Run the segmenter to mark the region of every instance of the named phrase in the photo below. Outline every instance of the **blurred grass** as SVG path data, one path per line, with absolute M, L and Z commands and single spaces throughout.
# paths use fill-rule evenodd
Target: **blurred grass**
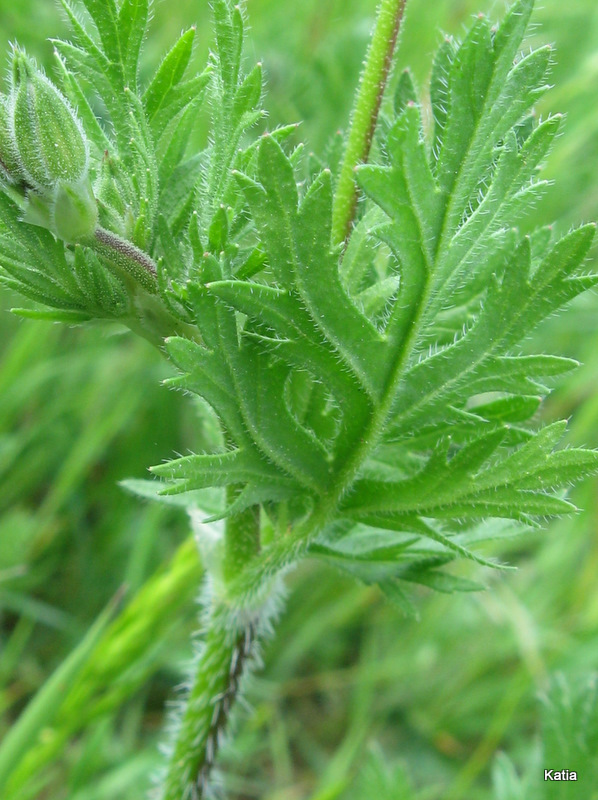
M 95 658 L 65 694 L 58 715 L 38 732 L 30 763 L 45 764 L 39 784 L 22 785 L 13 799 L 142 800 L 158 760 L 156 744 L 166 702 L 183 676 L 194 623 L 193 595 L 201 573 L 184 519 L 175 509 L 142 504 L 117 486 L 121 479 L 145 477 L 149 464 L 202 445 L 193 403 L 159 386 L 169 370 L 146 344 L 96 328 L 81 330 L 21 321 L 1 312 L 0 325 L 0 736 L 78 642 L 120 585 L 127 585 L 130 602 L 105 634 Z M 583 514 L 502 548 L 501 554 L 520 568 L 508 577 L 484 574 L 491 591 L 471 597 L 420 596 L 421 622 L 401 619 L 378 595 L 308 563 L 292 576 L 289 606 L 250 694 L 255 714 L 240 721 L 238 738 L 226 756 L 225 771 L 230 800 L 354 800 L 363 796 L 355 777 L 364 764 L 379 777 L 378 800 L 407 798 L 398 770 L 403 768 L 417 788 L 417 800 L 490 800 L 489 771 L 496 751 L 505 750 L 521 768 L 529 761 L 539 724 L 537 696 L 557 669 L 576 682 L 598 667 L 598 484 L 593 480 L 573 493 Z M 269 126 L 304 119 L 300 135 L 319 153 L 336 130 L 345 126 L 375 7 L 375 0 L 249 0 L 253 57 L 263 59 L 268 79 Z M 544 0 L 536 15 L 536 39 L 556 43 L 555 88 L 538 112 L 564 111 L 569 119 L 546 170 L 556 184 L 534 214 L 539 221 L 558 217 L 560 228 L 598 217 L 598 7 L 593 0 L 578 0 L 565 8 L 558 0 Z M 563 317 L 548 322 L 539 334 L 548 350 L 578 357 L 586 365 L 550 398 L 545 414 L 572 417 L 570 442 L 598 446 L 598 301 L 594 295 L 585 297 Z M 409 65 L 424 86 L 440 30 L 458 34 L 474 11 L 500 15 L 505 4 L 483 0 L 410 0 L 397 66 Z M 65 34 L 59 11 L 47 0 L 0 1 L 0 47 L 17 39 L 48 65 L 52 56 L 46 37 Z M 207 2 L 156 3 L 147 64 L 155 63 L 183 26 L 198 23 L 199 58 L 210 46 Z M 379 749 L 391 778 L 366 754 Z M 5 309 L 15 301 L 3 294 Z

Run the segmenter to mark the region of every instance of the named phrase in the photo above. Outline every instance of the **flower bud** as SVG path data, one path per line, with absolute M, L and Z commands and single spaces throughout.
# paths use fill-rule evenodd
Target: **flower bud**
M 32 191 L 28 192 L 24 203 L 22 221 L 30 224 L 48 229 L 58 238 L 70 244 L 82 241 L 92 236 L 98 226 L 98 208 L 88 177 L 77 183 L 59 182 L 52 191 L 42 194 Z
M 14 139 L 12 134 L 10 117 L 11 117 L 9 100 L 6 96 L 2 95 L 0 97 L 0 177 L 4 178 L 7 182 L 12 183 L 21 180 L 23 176 Z
M 67 100 L 22 51 L 15 50 L 13 62 L 13 97 L 12 134 L 21 168 L 26 181 L 39 190 L 53 188 L 60 180 L 74 183 L 86 177 L 88 166 L 88 147 L 86 138 L 79 120 Z
M 74 243 L 92 235 L 97 225 L 98 217 L 97 206 L 88 177 L 75 184 L 60 182 L 56 186 L 51 210 L 52 222 L 52 229 L 59 238 L 69 243 Z

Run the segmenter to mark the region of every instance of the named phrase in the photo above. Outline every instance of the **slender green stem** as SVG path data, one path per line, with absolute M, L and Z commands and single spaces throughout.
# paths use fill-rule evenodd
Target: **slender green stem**
M 387 81 L 407 0 L 380 0 L 375 27 L 362 72 L 360 84 L 352 114 L 347 144 L 334 199 L 332 231 L 333 244 L 339 244 L 345 241 L 349 235 L 355 214 L 357 202 L 357 187 L 354 174 L 355 167 L 359 164 L 367 162 L 382 100 Z
M 225 526 L 225 539 L 223 573 L 223 577 L 226 584 L 234 580 L 249 560 L 259 552 L 260 540 L 259 506 L 252 506 L 241 513 L 227 518 Z M 227 503 L 231 505 L 242 491 L 242 487 L 236 486 L 230 486 L 227 490 Z

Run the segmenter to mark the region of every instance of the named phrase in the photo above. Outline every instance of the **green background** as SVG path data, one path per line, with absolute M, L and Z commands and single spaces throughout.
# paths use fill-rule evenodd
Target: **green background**
M 240 720 L 235 745 L 224 756 L 230 800 L 326 800 L 361 797 L 358 776 L 373 749 L 381 751 L 389 765 L 401 767 L 417 789 L 417 799 L 478 800 L 492 797 L 489 774 L 496 752 L 504 749 L 520 768 L 529 763 L 539 729 L 539 697 L 555 672 L 563 672 L 575 686 L 598 667 L 598 484 L 594 479 L 572 493 L 584 513 L 503 547 L 501 556 L 519 567 L 517 573 L 496 575 L 474 568 L 490 588 L 483 594 L 448 597 L 421 592 L 419 622 L 402 619 L 375 591 L 361 588 L 322 567 L 306 564 L 291 577 L 288 608 L 249 693 L 253 714 Z M 74 646 L 119 587 L 125 584 L 131 598 L 189 535 L 185 517 L 175 509 L 141 503 L 117 486 L 120 479 L 147 477 L 147 466 L 198 447 L 202 436 L 193 402 L 160 386 L 170 369 L 148 345 L 103 327 L 76 329 L 17 320 L 6 311 L 18 302 L 4 291 L 0 325 L 0 735 Z M 166 702 L 184 677 L 195 620 L 196 573 L 192 568 L 173 598 L 156 608 L 140 603 L 131 615 L 129 634 L 134 646 L 115 655 L 108 680 L 98 664 L 93 707 L 71 709 L 70 733 L 52 758 L 33 797 L 76 800 L 141 799 L 160 760 L 156 750 Z M 300 133 L 310 149 L 320 153 L 336 130 L 344 128 L 376 7 L 372 0 L 248 0 L 251 40 L 248 58 L 263 60 L 268 83 L 268 126 L 304 120 Z M 554 88 L 537 114 L 564 111 L 569 118 L 545 171 L 556 183 L 534 214 L 538 221 L 557 219 L 559 228 L 598 218 L 598 7 L 594 0 L 544 0 L 535 15 L 534 41 L 555 43 Z M 548 321 L 536 335 L 547 351 L 576 357 L 585 365 L 546 402 L 545 418 L 571 417 L 570 443 L 598 447 L 598 297 L 584 296 L 560 318 Z M 501 16 L 505 4 L 480 0 L 411 0 L 400 44 L 399 67 L 409 64 L 423 88 L 442 31 L 459 35 L 475 11 Z M 46 37 L 67 35 L 62 15 L 52 0 L 0 0 L 0 49 L 17 40 L 51 70 L 52 48 Z M 145 57 L 148 73 L 183 28 L 198 24 L 198 64 L 205 60 L 210 38 L 208 4 L 204 0 L 157 2 Z M 407 797 L 397 775 L 388 798 Z

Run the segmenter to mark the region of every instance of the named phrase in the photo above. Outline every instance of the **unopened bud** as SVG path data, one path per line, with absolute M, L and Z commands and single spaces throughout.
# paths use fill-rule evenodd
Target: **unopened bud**
M 2 95 L 0 98 L 0 176 L 10 183 L 14 183 L 22 178 L 22 172 L 20 167 L 18 155 L 11 128 L 9 100 L 6 96 Z
M 46 228 L 59 238 L 68 243 L 81 242 L 93 235 L 98 224 L 98 209 L 88 177 L 76 183 L 62 182 L 57 183 L 53 190 L 42 193 L 32 191 L 28 192 L 24 206 L 22 220 L 30 224 Z
M 75 183 L 87 176 L 88 164 L 88 144 L 81 125 L 74 111 L 64 96 L 35 66 L 23 51 L 15 50 L 13 62 L 13 94 L 12 135 L 21 169 L 27 182 L 37 189 L 53 188 L 59 181 Z
M 98 215 L 97 205 L 88 179 L 87 178 L 75 184 L 61 182 L 57 184 L 51 210 L 53 230 L 59 238 L 69 243 L 77 242 L 93 234 L 97 225 Z

